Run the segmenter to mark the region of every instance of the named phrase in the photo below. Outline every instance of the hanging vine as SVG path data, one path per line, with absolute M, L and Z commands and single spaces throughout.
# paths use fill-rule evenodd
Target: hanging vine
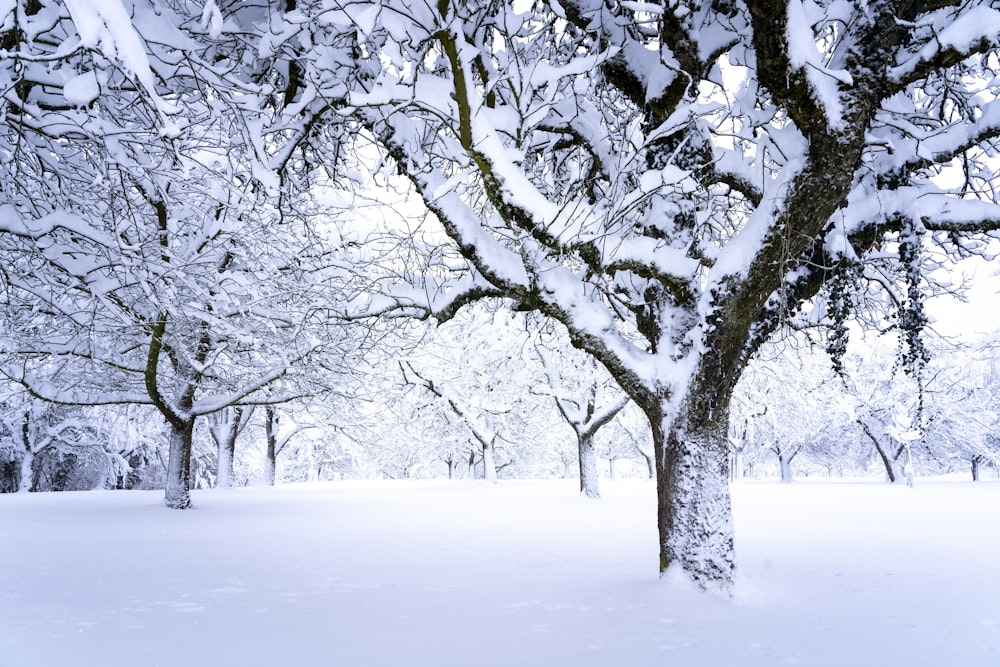
M 926 366 L 930 359 L 930 353 L 924 341 L 924 330 L 929 322 L 924 307 L 921 287 L 922 239 L 925 229 L 909 218 L 903 221 L 899 237 L 899 258 L 905 281 L 906 293 L 900 304 L 897 316 L 897 324 L 900 335 L 899 361 L 905 373 L 913 378 L 916 385 L 916 410 L 913 416 L 913 422 L 916 429 L 923 435 L 924 393 L 924 380 Z
M 924 308 L 921 286 L 921 250 L 923 229 L 914 225 L 912 221 L 906 221 L 900 234 L 899 243 L 899 259 L 904 273 L 906 292 L 897 314 L 901 347 L 900 352 L 902 365 L 906 373 L 918 378 L 922 376 L 922 371 L 931 357 L 923 339 L 923 333 L 928 321 Z
M 830 292 L 827 301 L 827 315 L 832 320 L 827 336 L 826 351 L 830 358 L 835 373 L 842 377 L 844 373 L 843 361 L 846 354 L 849 341 L 849 330 L 846 324 L 855 311 L 855 294 L 858 283 L 858 264 L 843 258 L 836 266 L 828 283 Z

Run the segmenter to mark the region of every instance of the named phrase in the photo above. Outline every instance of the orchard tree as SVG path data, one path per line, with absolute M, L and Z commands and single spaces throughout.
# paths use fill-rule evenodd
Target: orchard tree
M 77 490 L 72 481 L 77 464 L 87 461 L 99 468 L 89 481 L 88 487 L 105 486 L 117 477 L 120 459 L 101 445 L 107 434 L 101 432 L 93 410 L 56 406 L 33 399 L 22 391 L 20 396 L 6 395 L 0 405 L 0 437 L 8 443 L 6 455 L 11 475 L 2 485 L 10 490 L 22 492 L 49 490 Z
M 629 403 L 629 397 L 621 391 L 603 369 L 598 367 L 596 360 L 568 347 L 561 331 L 549 331 L 543 326 L 537 332 L 534 349 L 543 366 L 547 385 L 542 392 L 551 395 L 561 417 L 572 429 L 576 437 L 577 459 L 581 493 L 588 498 L 600 498 L 597 464 L 598 454 L 595 445 L 595 438 L 599 430 L 610 423 Z M 609 458 L 613 478 L 614 458 Z
M 810 344 L 809 332 L 786 332 L 782 339 L 763 345 L 744 371 L 734 393 L 731 417 L 730 443 L 736 461 L 742 466 L 747 455 L 771 454 L 776 458 L 781 482 L 793 482 L 792 461 L 798 458 L 800 463 L 846 455 L 849 449 L 846 443 L 854 435 L 849 418 L 853 413 L 843 392 L 841 379 L 834 372 L 823 346 Z
M 482 460 L 485 481 L 492 483 L 498 482 L 498 448 L 521 439 L 536 402 L 527 399 L 533 377 L 521 352 L 522 348 L 530 351 L 523 323 L 513 318 L 506 311 L 488 307 L 478 307 L 469 309 L 453 322 L 427 334 L 419 354 L 399 364 L 404 383 L 420 387 L 451 411 L 464 425 L 475 446 L 473 453 Z M 513 461 L 508 457 L 504 464 L 508 465 Z
M 9 9 L 5 19 L 5 114 L 0 121 L 0 154 L 5 186 L 0 198 L 0 251 L 4 254 L 2 372 L 40 399 L 64 405 L 144 404 L 156 408 L 168 426 L 170 446 L 165 494 L 168 507 L 188 508 L 194 431 L 197 418 L 239 405 L 282 402 L 309 392 L 315 364 L 307 363 L 321 349 L 334 360 L 337 335 L 328 322 L 335 280 L 322 238 L 333 230 L 309 226 L 322 213 L 305 194 L 297 198 L 291 187 L 279 191 L 277 177 L 259 178 L 261 138 L 247 127 L 253 117 L 242 114 L 240 104 L 210 64 L 238 57 L 238 47 L 223 53 L 210 36 L 218 31 L 209 12 L 202 25 L 183 12 L 194 5 L 136 2 L 128 13 L 120 2 L 63 4 L 44 0 Z
M 294 114 L 341 116 L 375 138 L 389 159 L 385 164 L 405 176 L 450 240 L 452 253 L 427 252 L 434 269 L 423 274 L 417 289 L 386 289 L 357 306 L 370 312 L 421 313 L 448 319 L 463 306 L 486 296 L 504 297 L 517 309 L 537 311 L 564 325 L 573 344 L 597 358 L 650 420 L 657 459 L 660 570 L 677 565 L 704 588 L 731 590 L 735 560 L 728 482 L 727 437 L 731 394 L 749 358 L 783 321 L 794 316 L 840 272 L 853 275 L 870 252 L 894 249 L 887 281 L 903 281 L 900 327 L 917 335 L 924 322 L 920 305 L 923 247 L 934 244 L 958 254 L 977 250 L 968 238 L 1000 227 L 1000 215 L 990 183 L 1000 117 L 996 74 L 1000 13 L 987 1 L 929 3 L 889 0 L 827 3 L 735 1 L 608 4 L 602 0 L 521 3 L 393 0 L 355 4 L 318 0 L 276 10 L 267 25 L 265 54 L 295 61 L 303 85 L 292 95 Z
M 963 461 L 969 466 L 973 481 L 979 481 L 982 465 L 1000 462 L 1000 403 L 997 398 L 997 384 L 1000 379 L 995 352 L 987 349 L 959 348 L 939 357 L 939 363 L 932 364 L 934 381 L 928 387 L 926 426 L 923 434 L 927 449 L 938 461 Z M 984 352 L 990 356 L 984 358 Z

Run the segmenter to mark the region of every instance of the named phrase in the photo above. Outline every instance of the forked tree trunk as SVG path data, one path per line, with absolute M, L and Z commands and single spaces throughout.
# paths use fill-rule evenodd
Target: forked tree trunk
M 459 468 L 463 461 L 453 455 L 447 460 L 448 468 L 448 473 L 449 479 L 457 479 L 459 475 Z
M 790 450 L 777 447 L 775 449 L 779 460 L 780 476 L 780 482 L 786 484 L 793 482 L 793 476 L 791 467 L 791 463 L 797 454 L 797 450 L 789 452 Z
M 734 579 L 734 536 L 729 485 L 728 406 L 716 405 L 714 410 L 697 412 L 683 409 L 671 426 L 663 408 L 650 418 L 657 461 L 658 518 L 660 546 L 660 574 L 669 568 L 679 567 L 702 588 L 728 595 Z
M 895 459 L 886 450 L 867 424 L 860 419 L 855 420 L 861 427 L 866 436 L 871 440 L 882 463 L 885 469 L 887 481 L 894 483 L 903 481 L 903 477 L 896 465 Z
M 178 424 L 170 423 L 169 444 L 169 453 L 166 477 L 165 500 L 167 507 L 174 509 L 187 509 L 192 505 L 190 496 L 191 482 L 190 478 L 194 423 L 192 418 Z
M 578 451 L 580 490 L 583 496 L 596 499 L 600 497 L 598 477 L 597 458 L 592 436 L 578 434 Z
M 245 411 L 254 409 L 241 406 L 234 406 L 217 415 L 210 429 L 211 434 L 217 445 L 217 465 L 216 488 L 232 488 L 235 479 L 234 468 L 236 441 L 250 414 Z

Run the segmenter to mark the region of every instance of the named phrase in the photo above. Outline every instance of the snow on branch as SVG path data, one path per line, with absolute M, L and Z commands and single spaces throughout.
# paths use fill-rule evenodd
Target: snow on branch
M 919 80 L 930 72 L 952 66 L 974 54 L 983 53 L 1000 46 L 1000 10 L 983 5 L 967 6 L 960 8 L 950 6 L 932 13 L 910 26 L 918 36 L 923 38 L 923 46 L 916 50 L 890 70 L 890 76 L 902 86 Z
M 181 108 L 165 101 L 157 91 L 145 44 L 133 25 L 131 17 L 119 0 L 64 0 L 76 28 L 81 42 L 85 47 L 99 49 L 109 60 L 121 62 L 136 78 L 149 95 L 158 110 L 164 115 L 177 114 Z

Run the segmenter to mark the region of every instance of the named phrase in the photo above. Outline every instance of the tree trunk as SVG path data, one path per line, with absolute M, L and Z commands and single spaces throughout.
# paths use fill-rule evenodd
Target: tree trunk
M 20 465 L 20 476 L 18 484 L 18 492 L 29 492 L 33 491 L 33 464 L 35 457 L 34 452 L 29 448 L 24 450 Z
M 657 462 L 658 517 L 661 574 L 671 567 L 678 566 L 701 587 L 723 593 L 731 591 L 734 575 L 734 536 L 729 485 L 728 454 L 728 403 L 711 410 L 693 410 L 686 405 L 671 426 L 665 406 L 649 413 Z M 700 402 L 708 400 L 706 395 Z
M 18 492 L 28 492 L 33 491 L 34 481 L 33 468 L 33 464 L 35 457 L 35 453 L 32 447 L 30 432 L 31 422 L 31 415 L 30 411 L 25 411 L 21 426 L 21 442 L 23 454 L 20 466 L 20 478 L 18 484 Z
M 793 482 L 793 476 L 791 466 L 791 460 L 796 456 L 797 451 L 792 452 L 789 456 L 787 449 L 777 448 L 777 454 L 779 459 L 780 473 L 780 482 L 786 484 Z
M 592 437 L 578 434 L 578 453 L 580 488 L 581 493 L 588 498 L 600 498 L 598 479 L 597 457 Z
M 485 480 L 489 483 L 494 484 L 498 483 L 498 476 L 494 452 L 494 443 L 492 441 L 483 444 L 483 453 L 484 475 Z
M 276 457 L 274 443 L 272 440 L 268 440 L 264 469 L 264 480 L 266 485 L 270 486 L 274 486 L 276 482 Z
M 973 481 L 979 481 L 980 475 L 980 464 L 981 462 L 979 457 L 973 457 L 971 460 L 971 467 L 972 477 Z
M 264 467 L 264 480 L 266 485 L 274 486 L 276 477 L 276 462 L 277 442 L 278 416 L 276 412 L 272 407 L 267 407 L 265 423 L 266 447 Z
M 459 470 L 460 460 L 453 455 L 447 460 L 448 468 L 448 476 L 449 480 L 458 478 Z
M 166 479 L 165 498 L 167 507 L 174 509 L 188 509 L 191 505 L 190 491 L 191 487 L 190 471 L 193 440 L 194 419 L 190 418 L 181 424 L 168 423 L 170 427 L 169 442 L 169 452 Z
M 780 476 L 780 482 L 784 484 L 792 483 L 793 477 L 791 469 L 790 460 L 780 455 L 779 454 Z
M 245 408 L 241 406 L 235 406 L 224 411 L 217 417 L 218 421 L 211 426 L 210 431 L 217 445 L 217 465 L 216 488 L 232 488 L 234 481 L 234 465 L 236 440 L 244 424 L 244 414 Z
M 216 483 L 217 488 L 227 489 L 232 488 L 234 477 L 234 461 L 235 437 L 231 440 L 227 439 L 219 443 L 218 450 L 218 457 Z
M 872 441 L 879 456 L 885 468 L 887 480 L 891 483 L 902 481 L 902 477 L 896 466 L 894 459 L 887 453 L 878 438 L 872 432 L 868 425 L 863 421 L 858 418 L 857 422 L 861 427 L 866 436 Z
M 732 456 L 730 477 L 732 481 L 737 481 L 743 479 L 744 456 L 745 446 L 737 448 L 733 446 L 732 451 Z

